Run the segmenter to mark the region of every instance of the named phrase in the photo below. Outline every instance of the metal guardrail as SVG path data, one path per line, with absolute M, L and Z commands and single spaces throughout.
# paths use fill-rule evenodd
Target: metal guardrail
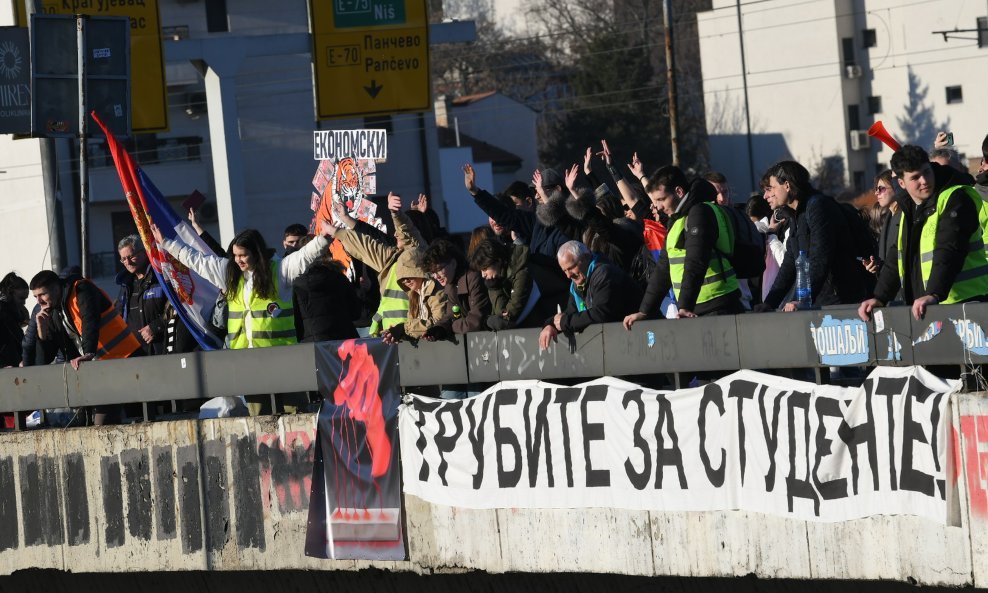
M 825 368 L 835 366 L 962 365 L 988 363 L 988 342 L 981 328 L 988 328 L 988 303 L 929 307 L 925 320 L 913 320 L 907 307 L 882 309 L 882 323 L 857 321 L 856 307 L 846 306 L 810 311 L 638 322 L 629 332 L 618 323 L 593 326 L 571 339 L 564 336 L 545 353 L 538 350 L 538 329 L 475 333 L 457 337 L 457 342 L 399 344 L 400 379 L 404 387 L 494 382 L 521 379 L 546 379 L 673 374 L 678 381 L 679 374 L 747 369 Z M 263 349 L 189 353 L 86 363 L 76 372 L 69 365 L 0 369 L 0 412 L 127 403 L 311 391 L 318 390 L 314 345 L 301 344 Z M 824 335 L 813 336 L 821 327 L 829 327 Z M 889 346 L 899 343 L 898 355 Z

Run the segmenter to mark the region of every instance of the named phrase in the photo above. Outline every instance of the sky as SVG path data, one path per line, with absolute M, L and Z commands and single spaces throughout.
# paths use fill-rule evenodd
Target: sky
M 526 34 L 528 28 L 523 20 L 524 7 L 526 3 L 522 0 L 444 0 L 445 11 L 448 18 L 454 18 L 462 20 L 475 19 L 480 11 L 493 12 L 495 21 L 508 32 L 518 35 Z

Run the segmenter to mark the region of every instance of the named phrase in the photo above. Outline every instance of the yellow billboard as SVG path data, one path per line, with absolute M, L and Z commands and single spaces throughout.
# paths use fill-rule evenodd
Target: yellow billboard
M 48 14 L 129 17 L 130 23 L 132 129 L 134 133 L 162 131 L 168 129 L 167 108 L 167 95 L 159 10 L 157 0 L 41 0 L 41 10 Z M 27 16 L 22 2 L 15 2 L 18 26 L 27 27 Z
M 430 75 L 428 53 L 428 26 L 425 0 L 309 0 L 310 24 L 313 42 L 313 61 L 316 113 L 318 119 L 430 110 Z

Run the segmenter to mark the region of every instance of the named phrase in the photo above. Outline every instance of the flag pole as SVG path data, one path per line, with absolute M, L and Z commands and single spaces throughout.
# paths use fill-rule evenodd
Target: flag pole
M 76 15 L 77 35 L 77 66 L 79 102 L 79 184 L 81 263 L 82 277 L 91 278 L 91 270 L 89 236 L 88 153 L 88 146 L 86 96 L 86 46 L 85 39 L 86 15 Z

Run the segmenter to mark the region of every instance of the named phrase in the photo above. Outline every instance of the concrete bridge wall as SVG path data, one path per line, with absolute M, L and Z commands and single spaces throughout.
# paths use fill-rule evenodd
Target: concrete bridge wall
M 413 574 L 442 574 L 476 570 L 497 574 L 514 572 L 597 573 L 643 576 L 730 577 L 751 574 L 770 579 L 883 580 L 946 586 L 988 586 L 988 495 L 988 404 L 977 394 L 965 394 L 955 398 L 954 423 L 959 445 L 961 511 L 957 526 L 944 526 L 914 517 L 878 517 L 842 523 L 820 524 L 743 512 L 667 513 L 601 509 L 565 510 L 469 510 L 431 505 L 411 496 L 404 498 L 408 562 L 321 561 L 303 556 L 303 547 L 314 446 L 314 415 L 149 423 L 116 427 L 29 431 L 0 435 L 0 574 L 40 568 L 79 573 L 294 570 L 357 570 L 371 567 Z

